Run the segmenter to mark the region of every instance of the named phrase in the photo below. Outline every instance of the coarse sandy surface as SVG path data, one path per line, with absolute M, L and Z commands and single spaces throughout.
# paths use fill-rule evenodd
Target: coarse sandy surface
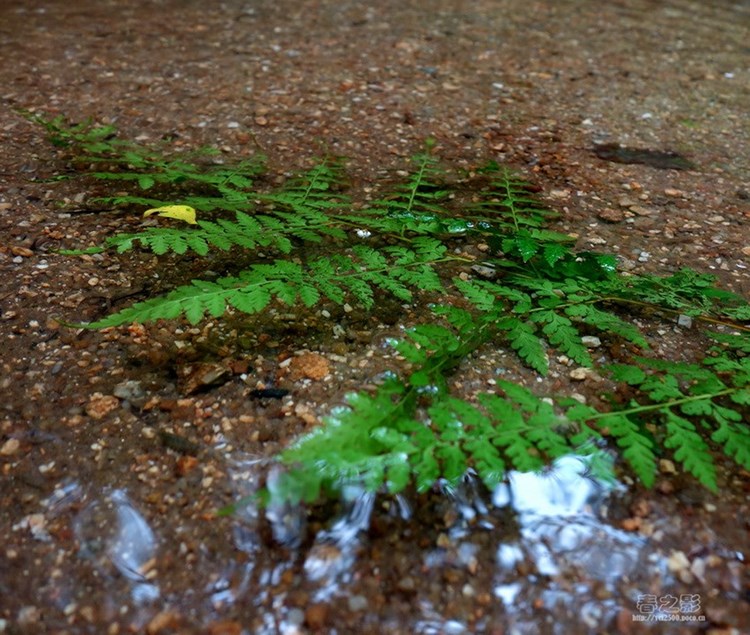
M 122 136 L 146 142 L 171 139 L 180 147 L 217 146 L 228 159 L 250 156 L 261 147 L 278 175 L 304 168 L 326 153 L 346 156 L 352 185 L 364 189 L 392 179 L 429 137 L 436 140 L 435 152 L 456 168 L 473 168 L 491 158 L 510 166 L 534 184 L 544 202 L 562 214 L 556 229 L 579 236 L 579 247 L 617 253 L 625 271 L 670 273 L 685 265 L 716 274 L 727 288 L 748 296 L 750 256 L 750 5 L 747 1 L 401 0 L 358 1 L 228 0 L 212 3 L 184 0 L 1 0 L 0 5 L 0 316 L 0 633 L 512 633 L 749 633 L 750 477 L 728 462 L 719 464 L 721 490 L 717 496 L 667 469 L 652 492 L 634 485 L 570 520 L 537 517 L 492 504 L 488 492 L 435 493 L 402 501 L 364 497 L 310 511 L 301 545 L 284 546 L 252 508 L 241 517 L 215 518 L 212 512 L 254 486 L 269 458 L 310 427 L 349 391 L 368 387 L 394 362 L 384 341 L 419 318 L 419 308 L 387 303 L 374 311 L 285 313 L 224 323 L 162 324 L 94 332 L 63 328 L 56 319 L 87 321 L 199 275 L 205 263 L 138 253 L 70 258 L 55 250 L 89 246 L 142 222 L 137 210 L 84 213 L 107 184 L 54 178 L 72 172 L 70 163 L 18 109 L 114 124 Z M 598 143 L 677 153 L 693 166 L 683 170 L 605 160 L 592 151 Z M 457 389 L 476 390 L 507 357 L 485 350 L 456 381 Z M 679 345 L 687 356 L 701 343 L 667 324 L 649 334 L 662 350 Z M 675 615 L 701 617 L 697 622 L 639 622 L 648 612 L 648 595 L 664 608 L 687 599 Z M 291 392 L 284 399 L 249 399 L 257 386 L 278 384 Z M 223 373 L 223 383 L 200 382 L 204 372 Z

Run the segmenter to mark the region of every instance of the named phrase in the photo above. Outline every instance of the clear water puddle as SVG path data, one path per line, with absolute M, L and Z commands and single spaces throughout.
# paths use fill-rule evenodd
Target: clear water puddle
M 542 474 L 512 472 L 492 494 L 484 493 L 470 475 L 459 487 L 442 493 L 448 515 L 454 519 L 434 543 L 413 558 L 422 568 L 415 573 L 413 633 L 491 632 L 500 615 L 507 633 L 537 633 L 542 616 L 558 616 L 560 627 L 550 626 L 549 633 L 570 633 L 571 624 L 581 624 L 579 632 L 595 632 L 599 625 L 612 622 L 618 611 L 616 582 L 644 567 L 647 545 L 644 539 L 611 527 L 599 515 L 614 487 L 591 477 L 584 459 L 571 456 L 559 460 Z M 233 518 L 232 545 L 246 557 L 227 561 L 204 559 L 201 563 L 202 588 L 185 597 L 163 592 L 157 561 L 174 546 L 162 543 L 144 515 L 121 489 L 104 490 L 95 496 L 78 483 L 63 484 L 45 504 L 50 515 L 70 512 L 81 565 L 94 569 L 105 585 L 111 585 L 112 604 L 125 603 L 147 618 L 166 604 L 185 608 L 205 622 L 218 619 L 239 604 L 256 606 L 257 618 L 250 633 L 303 633 L 304 611 L 288 607 L 285 580 L 294 579 L 293 587 L 304 588 L 311 605 L 343 600 L 354 610 L 367 611 L 367 599 L 356 586 L 358 566 L 366 555 L 373 515 L 383 513 L 376 496 L 352 485 L 343 490 L 339 517 L 305 541 L 306 509 L 281 505 L 262 510 L 252 505 L 243 506 Z M 493 607 L 484 618 L 470 625 L 443 614 L 443 609 L 421 593 L 420 587 L 436 580 L 447 566 L 473 574 L 478 568 L 491 569 L 491 577 L 464 584 L 463 595 L 487 594 Z M 264 482 L 273 490 L 277 467 L 265 460 L 239 455 L 229 457 L 225 470 L 237 501 L 252 495 Z M 395 523 L 419 524 L 407 500 L 397 496 L 388 506 Z M 665 571 L 665 562 L 651 557 L 649 568 Z M 264 526 L 278 545 L 273 547 L 261 538 Z
M 156 562 L 157 547 L 156 538 L 148 523 L 131 502 L 124 490 L 114 489 L 88 504 L 77 516 L 74 523 L 74 533 L 78 543 L 80 556 L 89 561 L 105 579 L 118 574 L 128 582 L 132 600 L 137 606 L 158 600 L 160 593 L 158 585 L 148 580 Z

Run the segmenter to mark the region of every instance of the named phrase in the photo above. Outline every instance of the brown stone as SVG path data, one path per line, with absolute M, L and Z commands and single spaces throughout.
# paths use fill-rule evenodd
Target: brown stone
M 240 623 L 233 621 L 221 621 L 219 622 L 214 622 L 208 626 L 208 635 L 240 635 L 242 631 L 242 626 Z
M 627 518 L 622 520 L 620 524 L 622 529 L 630 532 L 637 531 L 641 525 L 642 520 L 639 518 Z
M 609 208 L 601 211 L 597 214 L 597 218 L 603 221 L 610 223 L 618 223 L 623 221 L 625 217 L 625 213 L 621 210 L 613 209 Z
M 330 364 L 328 360 L 320 354 L 314 353 L 305 353 L 292 359 L 290 366 L 290 375 L 293 380 L 305 378 L 316 380 L 320 380 L 327 376 L 330 372 Z
M 25 247 L 17 246 L 13 246 L 9 249 L 14 256 L 29 257 L 33 256 L 33 251 Z
M 308 607 L 305 612 L 305 624 L 311 629 L 322 629 L 326 624 L 328 616 L 328 606 L 324 604 L 315 604 Z
M 94 393 L 91 397 L 85 409 L 87 414 L 94 419 L 99 420 L 105 417 L 105 416 L 119 407 L 120 402 L 118 398 L 111 395 L 106 396 L 99 393 Z
M 179 457 L 176 464 L 176 471 L 179 476 L 184 476 L 193 470 L 197 466 L 199 462 L 197 458 L 193 456 L 185 455 Z
M 159 613 L 153 617 L 146 627 L 146 633 L 149 635 L 159 635 L 168 631 L 174 628 L 178 625 L 179 617 L 175 612 L 166 610 Z

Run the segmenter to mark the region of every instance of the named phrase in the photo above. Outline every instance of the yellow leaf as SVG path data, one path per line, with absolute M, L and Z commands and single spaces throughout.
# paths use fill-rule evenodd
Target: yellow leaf
M 150 209 L 143 213 L 144 218 L 154 214 L 164 217 L 178 219 L 190 224 L 197 224 L 196 219 L 196 212 L 194 208 L 186 205 L 170 205 L 161 207 Z

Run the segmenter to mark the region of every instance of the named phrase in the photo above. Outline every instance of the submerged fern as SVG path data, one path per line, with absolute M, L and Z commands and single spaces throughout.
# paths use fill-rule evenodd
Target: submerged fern
M 379 251 L 363 246 L 354 246 L 348 255 L 339 254 L 309 261 L 306 268 L 291 260 L 277 260 L 272 263 L 254 265 L 235 276 L 224 277 L 212 282 L 193 279 L 191 284 L 179 287 L 166 295 L 141 302 L 87 326 L 91 328 L 102 328 L 125 324 L 183 317 L 194 325 L 206 316 L 220 317 L 231 307 L 247 314 L 259 313 L 275 299 L 291 307 L 299 303 L 309 308 L 315 305 L 324 296 L 341 305 L 350 297 L 366 308 L 372 307 L 376 290 L 381 289 L 405 301 L 411 301 L 413 288 L 431 291 L 441 291 L 442 286 L 434 269 L 435 265 L 448 259 L 445 255 L 445 247 L 436 240 L 423 238 L 414 240 L 413 249 L 401 247 L 386 247 Z
M 281 494 L 295 497 L 301 493 L 295 484 L 305 483 L 304 497 L 311 501 L 323 490 L 334 489 L 351 480 L 397 492 L 412 484 L 423 492 L 442 478 L 455 485 L 470 467 L 488 487 L 494 487 L 510 468 L 522 471 L 539 470 L 551 460 L 572 453 L 593 456 L 595 465 L 607 465 L 602 443 L 611 438 L 621 450 L 622 457 L 646 486 L 654 485 L 658 458 L 671 449 L 674 459 L 711 491 L 718 489 L 712 450 L 720 449 L 745 469 L 750 471 L 750 430 L 746 424 L 750 402 L 750 359 L 732 360 L 726 353 L 704 360 L 702 364 L 681 364 L 637 357 L 638 365 L 615 365 L 608 368 L 612 378 L 641 390 L 645 402 L 633 399 L 625 408 L 604 412 L 570 398 L 550 399 L 512 382 L 498 380 L 495 392 L 478 394 L 474 404 L 450 395 L 445 377 L 469 352 L 489 339 L 493 326 L 489 321 L 474 322 L 472 315 L 457 309 L 441 309 L 459 332 L 431 325 L 417 327 L 409 332 L 407 340 L 393 344 L 415 367 L 402 382 L 391 375 L 373 396 L 361 393 L 347 397 L 351 408 L 337 409 L 318 430 L 301 439 L 281 456 L 291 470 Z M 729 384 L 713 369 L 718 367 L 732 380 Z
M 434 321 L 411 329 L 394 347 L 408 367 L 400 378 L 391 373 L 374 393 L 349 395 L 347 407 L 334 409 L 323 426 L 296 442 L 280 456 L 289 469 L 281 491 L 285 497 L 310 499 L 351 479 L 396 493 L 411 484 L 424 491 L 441 480 L 454 483 L 472 468 L 489 488 L 498 483 L 509 469 L 532 470 L 573 451 L 601 458 L 609 441 L 645 485 L 653 484 L 659 457 L 670 456 L 708 488 L 716 489 L 717 479 L 712 453 L 718 450 L 750 470 L 750 432 L 746 424 L 750 402 L 750 342 L 744 322 L 750 319 L 747 300 L 717 287 L 714 277 L 685 269 L 668 276 L 618 274 L 615 256 L 576 251 L 571 238 L 547 228 L 554 214 L 539 203 L 524 182 L 493 162 L 468 175 L 457 175 L 444 168 L 429 145 L 412 159 L 413 171 L 362 210 L 346 195 L 343 162 L 326 159 L 272 191 L 258 186 L 262 159 L 226 166 L 163 158 L 159 152 L 116 139 L 111 128 L 64 126 L 62 120 L 42 121 L 59 145 L 76 146 L 91 163 L 110 167 L 93 173 L 99 179 L 132 182 L 155 196 L 126 195 L 107 199 L 110 203 L 156 205 L 175 203 L 192 206 L 200 213 L 195 227 L 159 227 L 113 236 L 97 249 L 123 252 L 139 247 L 158 254 L 243 249 L 247 266 L 213 281 L 195 280 L 159 297 L 149 299 L 87 325 L 96 328 L 163 319 L 184 319 L 194 324 L 208 316 L 218 318 L 230 310 L 257 314 L 276 302 L 310 308 L 324 300 L 339 304 L 355 302 L 368 310 L 383 292 L 410 303 L 419 291 L 444 302 L 433 307 Z M 513 350 L 524 364 L 544 377 L 549 371 L 551 357 L 605 374 L 614 393 L 627 387 L 628 401 L 601 411 L 569 398 L 543 395 L 509 381 L 498 381 L 492 391 L 461 399 L 451 393 L 449 378 L 473 352 L 486 345 Z M 589 350 L 590 332 L 648 353 L 650 341 L 627 316 L 642 311 L 688 316 L 702 323 L 732 327 L 740 333 L 707 332 L 716 343 L 709 357 L 697 364 L 681 364 L 639 356 L 619 365 L 604 366 Z M 481 264 L 466 254 L 466 247 L 481 240 L 485 245 Z
M 343 209 L 348 200 L 342 196 L 323 196 L 341 175 L 325 162 L 294 180 L 284 188 L 271 194 L 244 192 L 242 201 L 236 200 L 232 206 L 214 204 L 214 198 L 196 200 L 188 197 L 180 200 L 180 204 L 188 204 L 199 210 L 230 209 L 241 205 L 247 211 L 235 211 L 235 219 L 199 220 L 194 228 L 179 229 L 155 228 L 132 234 L 118 234 L 107 239 L 102 247 L 86 252 L 98 252 L 112 248 L 121 253 L 134 248 L 136 243 L 160 255 L 169 252 L 182 254 L 190 250 L 204 257 L 212 247 L 226 251 L 235 246 L 250 250 L 260 247 L 273 249 L 285 254 L 291 252 L 293 240 L 320 242 L 326 237 L 345 239 L 346 233 L 332 221 L 329 214 Z M 262 201 L 273 206 L 264 213 L 252 213 Z M 149 199 L 145 204 L 159 204 L 162 202 Z
M 723 352 L 717 356 L 704 359 L 701 364 L 689 364 L 642 358 L 635 358 L 639 365 L 614 365 L 610 369 L 613 378 L 638 388 L 645 398 L 645 404 L 633 399 L 625 410 L 607 415 L 596 414 L 605 426 L 611 417 L 625 418 L 630 421 L 642 420 L 646 416 L 661 422 L 654 435 L 659 444 L 674 451 L 675 458 L 702 483 L 712 490 L 717 490 L 715 468 L 704 434 L 709 432 L 711 440 L 745 469 L 750 470 L 750 430 L 747 425 L 747 408 L 750 404 L 750 358 L 735 359 Z M 645 482 L 652 483 L 655 467 L 652 463 L 642 476 Z M 693 418 L 700 427 L 696 427 L 695 423 L 685 417 Z

